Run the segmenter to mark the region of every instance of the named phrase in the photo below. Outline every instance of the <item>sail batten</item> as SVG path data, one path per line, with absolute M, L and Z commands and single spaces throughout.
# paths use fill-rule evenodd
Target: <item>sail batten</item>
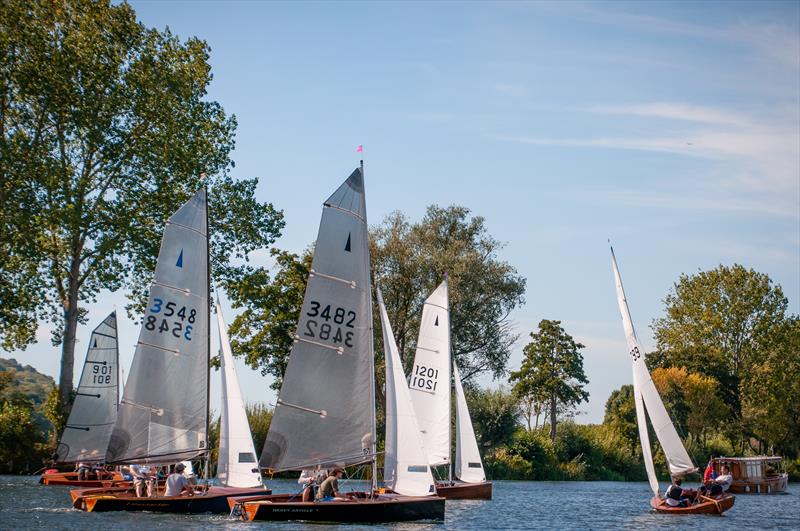
M 343 466 L 374 460 L 374 411 L 371 294 L 369 271 L 369 252 L 362 170 L 356 169 L 344 183 L 325 201 L 309 277 L 295 337 L 273 417 L 261 457 L 261 466 L 274 471 L 304 469 L 310 465 Z
M 629 352 L 632 361 L 634 392 L 639 432 L 649 482 L 654 495 L 658 495 L 658 484 L 654 469 L 645 413 L 649 416 L 658 440 L 664 452 L 671 476 L 679 476 L 696 470 L 674 426 L 653 382 L 645 362 L 645 354 L 636 336 L 613 249 L 612 250 L 612 264 L 618 303 Z
M 57 456 L 56 461 L 64 463 L 79 462 L 103 462 L 106 458 L 106 451 L 116 419 L 118 404 L 118 340 L 116 332 L 116 312 L 112 312 L 92 332 L 75 399 L 62 435 L 56 452 Z
M 207 217 L 206 190 L 202 188 L 171 216 L 165 227 L 146 310 L 115 427 L 108 448 L 108 461 L 114 463 L 179 461 L 193 458 L 206 453 L 208 404 L 209 308 Z

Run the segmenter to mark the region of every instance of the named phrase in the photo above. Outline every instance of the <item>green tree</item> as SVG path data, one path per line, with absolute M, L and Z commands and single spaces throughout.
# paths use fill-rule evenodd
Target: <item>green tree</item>
M 311 250 L 307 251 L 300 257 L 294 254 L 272 249 L 276 270 L 273 280 L 265 270 L 249 276 L 232 286 L 230 293 L 232 305 L 245 308 L 235 319 L 228 330 L 232 338 L 232 351 L 243 358 L 253 369 L 260 369 L 263 375 L 271 374 L 275 379 L 272 384 L 273 389 L 279 389 L 293 342 L 312 259 Z
M 492 390 L 472 389 L 466 390 L 466 396 L 471 418 L 479 446 L 484 453 L 501 446 L 509 444 L 514 439 L 514 434 L 519 427 L 519 410 L 517 401 L 513 395 L 504 388 Z
M 370 233 L 373 284 L 380 286 L 401 356 L 408 370 L 413 362 L 423 303 L 430 293 L 449 275 L 449 297 L 451 324 L 451 349 L 460 369 L 463 380 L 468 382 L 476 375 L 487 372 L 496 377 L 504 376 L 512 345 L 518 337 L 513 330 L 509 315 L 512 310 L 524 302 L 525 281 L 510 264 L 497 258 L 503 244 L 488 234 L 483 217 L 471 215 L 470 210 L 460 206 L 441 207 L 434 205 L 429 207 L 423 219 L 416 223 L 409 222 L 402 213 L 394 212 Z M 379 330 L 379 315 L 374 311 L 375 329 Z M 382 347 L 375 350 L 382 355 Z
M 788 302 L 779 286 L 774 285 L 768 276 L 737 264 L 730 267 L 721 265 L 714 270 L 681 276 L 665 299 L 666 316 L 655 320 L 653 327 L 658 351 L 647 359 L 653 366 L 684 367 L 690 371 L 712 377 L 720 383 L 718 394 L 732 410 L 735 420 L 741 416 L 741 382 L 766 356 L 773 337 L 780 332 L 785 320 Z
M 204 99 L 211 77 L 208 44 L 194 37 L 182 42 L 167 30 L 150 29 L 137 22 L 131 5 L 89 0 L 7 0 L 0 11 L 1 74 L 0 79 L 0 127 L 2 131 L 2 251 L 11 250 L 12 262 L 2 261 L 0 277 L 13 280 L 31 275 L 19 289 L 0 284 L 0 308 L 4 308 L 0 322 L 3 344 L 21 346 L 34 340 L 38 308 L 46 308 L 50 320 L 57 325 L 53 340 L 62 347 L 59 389 L 62 407 L 68 407 L 72 386 L 76 329 L 85 312 L 80 303 L 93 300 L 101 290 L 129 289 L 134 302 L 128 309 L 131 315 L 141 308 L 154 265 L 165 219 L 201 185 L 200 174 L 209 174 L 212 269 L 217 283 L 224 286 L 258 272 L 246 262 L 248 252 L 273 243 L 283 225 L 281 213 L 253 198 L 257 179 L 233 180 L 229 175 L 236 122 L 218 103 Z M 34 291 L 33 305 L 26 299 Z
M 633 390 L 633 384 L 627 384 L 618 389 L 613 391 L 606 402 L 604 418 L 603 424 L 614 430 L 622 439 L 626 441 L 627 445 L 632 451 L 636 452 L 639 447 L 639 438 Z
M 33 404 L 16 404 L 5 401 L 0 403 L 0 473 L 31 473 L 40 468 L 45 453 L 43 449 L 45 438 L 33 419 Z
M 530 334 L 532 340 L 523 350 L 525 357 L 519 370 L 512 373 L 510 379 L 514 384 L 514 393 L 521 397 L 531 397 L 539 401 L 547 401 L 550 415 L 550 439 L 555 441 L 558 406 L 561 405 L 566 413 L 583 401 L 588 401 L 589 394 L 583 388 L 588 381 L 583 370 L 583 358 L 579 351 L 585 346 L 575 341 L 560 325 L 560 321 L 542 320 L 539 324 L 539 332 Z

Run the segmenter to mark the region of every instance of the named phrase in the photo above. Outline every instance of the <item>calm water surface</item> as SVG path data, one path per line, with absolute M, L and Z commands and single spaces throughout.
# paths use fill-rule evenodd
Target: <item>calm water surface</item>
M 499 481 L 494 483 L 494 500 L 490 502 L 470 501 L 447 501 L 445 524 L 421 524 L 409 523 L 381 526 L 393 530 L 427 531 L 514 529 L 650 529 L 679 527 L 689 529 L 742 529 L 767 528 L 800 529 L 800 498 L 795 485 L 789 484 L 789 495 L 757 496 L 737 496 L 735 506 L 723 516 L 680 516 L 658 515 L 649 511 L 647 483 L 587 482 L 527 482 Z M 115 531 L 153 529 L 220 529 L 243 530 L 268 528 L 283 531 L 309 528 L 307 524 L 266 522 L 250 524 L 234 521 L 223 515 L 175 515 L 144 513 L 104 513 L 88 514 L 70 508 L 69 488 L 39 486 L 36 477 L 14 476 L 0 476 L 0 529 L 90 529 Z M 373 529 L 379 526 L 351 525 L 319 525 L 313 525 L 313 530 L 344 529 L 351 531 Z M 290 492 L 295 490 L 296 482 L 289 480 L 275 480 L 267 482 L 275 492 Z

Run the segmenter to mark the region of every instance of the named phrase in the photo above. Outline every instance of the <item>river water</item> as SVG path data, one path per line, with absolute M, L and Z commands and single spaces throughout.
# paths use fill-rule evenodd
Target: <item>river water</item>
M 691 529 L 745 529 L 767 528 L 800 529 L 800 497 L 795 486 L 791 484 L 787 495 L 737 495 L 735 506 L 723 516 L 676 516 L 655 514 L 649 510 L 648 483 L 596 482 L 532 482 L 498 481 L 494 483 L 494 500 L 489 502 L 475 501 L 448 501 L 446 505 L 446 520 L 444 524 L 410 523 L 381 526 L 395 530 L 428 531 L 511 529 L 654 529 L 672 527 Z M 34 476 L 0 476 L 0 529 L 26 530 L 31 529 L 110 530 L 197 529 L 240 530 L 269 528 L 283 531 L 307 529 L 308 525 L 297 523 L 244 523 L 232 520 L 224 515 L 174 515 L 147 513 L 84 513 L 70 508 L 69 488 L 40 486 Z M 351 531 L 373 529 L 379 526 L 316 524 L 313 530 L 344 529 Z M 267 483 L 276 492 L 295 492 L 297 483 L 290 480 L 272 480 Z M 363 484 L 352 483 L 352 488 L 363 488 Z M 343 482 L 343 490 L 347 490 L 347 482 Z

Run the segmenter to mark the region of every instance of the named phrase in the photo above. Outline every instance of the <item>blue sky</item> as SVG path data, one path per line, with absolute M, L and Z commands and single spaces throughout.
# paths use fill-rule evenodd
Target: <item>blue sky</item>
M 485 218 L 491 234 L 507 244 L 501 254 L 527 278 L 526 305 L 512 315 L 521 336 L 510 363 L 518 368 L 526 338 L 541 319 L 559 319 L 567 331 L 583 344 L 590 402 L 581 406 L 580 422 L 600 422 L 608 394 L 632 378 L 614 292 L 607 238 L 615 247 L 636 327 L 646 349 L 653 348 L 650 322 L 663 314 L 662 300 L 680 274 L 738 263 L 765 273 L 784 288 L 792 313 L 800 313 L 800 2 L 395 2 L 131 2 L 145 25 L 170 29 L 182 38 L 197 36 L 209 42 L 214 79 L 208 94 L 238 119 L 235 176 L 260 178 L 258 197 L 284 210 L 287 225 L 278 247 L 299 252 L 315 238 L 323 201 L 358 163 L 357 145 L 364 144 L 369 218 L 373 225 L 394 209 L 418 220 L 429 204 L 461 204 Z M 11 355 L 57 378 L 60 351 L 50 346 L 47 326 L 42 328 L 39 344 Z M 90 323 L 80 331 L 76 358 L 81 361 L 90 330 L 124 296 L 108 294 L 89 310 Z M 246 400 L 275 402 L 267 380 L 239 365 Z M 138 331 L 129 321 L 121 329 L 122 365 L 129 365 Z M 269 264 L 267 252 L 256 252 L 252 259 Z

